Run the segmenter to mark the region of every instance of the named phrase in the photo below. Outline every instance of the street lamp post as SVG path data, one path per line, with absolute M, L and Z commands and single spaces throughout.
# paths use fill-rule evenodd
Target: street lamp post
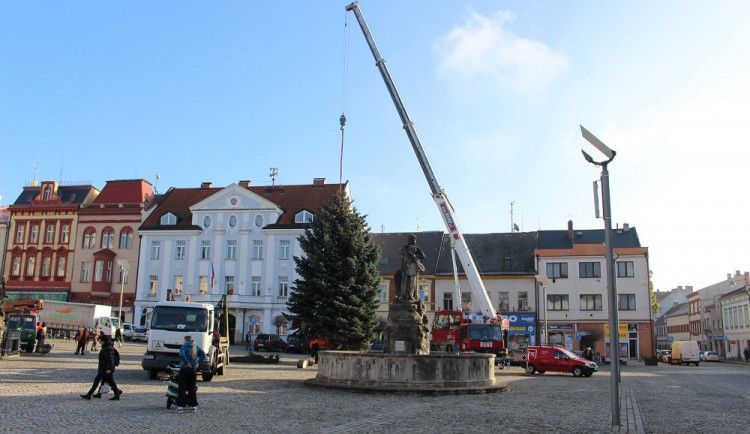
M 549 345 L 548 332 L 547 309 L 546 288 L 550 283 L 548 276 L 545 274 L 540 274 L 535 276 L 538 283 L 541 288 L 542 292 L 541 300 L 540 300 L 544 314 L 544 338 L 541 343 L 541 345 Z
M 620 426 L 619 380 L 620 376 L 619 349 L 619 325 L 617 301 L 616 280 L 614 273 L 614 259 L 612 239 L 611 207 L 609 181 L 608 164 L 614 159 L 616 152 L 607 146 L 582 126 L 580 126 L 583 137 L 609 159 L 597 163 L 589 154 L 582 150 L 581 151 L 586 161 L 602 168 L 601 174 L 602 192 L 602 207 L 605 229 L 606 263 L 609 311 L 610 359 L 611 373 L 610 371 L 611 395 L 612 426 Z
M 118 318 L 118 322 L 121 327 L 122 321 L 122 307 L 123 303 L 124 283 L 126 278 L 126 274 L 129 269 L 129 264 L 127 260 L 121 259 L 117 259 L 117 264 L 120 269 L 121 289 L 119 303 Z

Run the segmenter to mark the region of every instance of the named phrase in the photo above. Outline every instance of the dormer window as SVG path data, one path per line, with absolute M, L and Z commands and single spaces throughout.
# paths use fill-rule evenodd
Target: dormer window
M 160 224 L 163 225 L 176 225 L 177 223 L 177 219 L 176 215 L 170 212 L 162 216 L 160 220 Z
M 295 217 L 295 223 L 310 223 L 312 222 L 314 217 L 313 214 L 305 210 L 298 213 Z

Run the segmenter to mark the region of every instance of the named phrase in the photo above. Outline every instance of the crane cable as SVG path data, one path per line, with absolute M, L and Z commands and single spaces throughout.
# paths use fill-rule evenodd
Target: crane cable
M 343 169 L 344 147 L 344 135 L 346 120 L 345 111 L 346 107 L 347 87 L 348 64 L 349 42 L 348 19 L 348 12 L 345 12 L 343 51 L 342 80 L 341 102 L 342 114 L 339 119 L 341 132 L 340 166 L 339 199 L 339 206 L 342 202 Z

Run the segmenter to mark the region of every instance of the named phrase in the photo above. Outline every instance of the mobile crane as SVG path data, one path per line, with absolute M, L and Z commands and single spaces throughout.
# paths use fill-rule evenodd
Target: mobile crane
M 483 315 L 490 323 L 507 329 L 508 321 L 503 321 L 492 305 L 473 258 L 455 217 L 453 208 L 444 190 L 440 185 L 422 145 L 413 123 L 408 114 L 383 58 L 371 33 L 357 1 L 346 6 L 346 10 L 353 12 L 368 44 L 385 84 L 398 112 L 405 131 L 419 162 L 431 190 L 432 196 L 441 214 L 449 234 L 453 251 L 457 254 L 473 292 L 478 301 Z M 444 345 L 435 349 L 471 350 L 460 343 L 456 331 L 466 323 L 460 310 L 436 312 L 433 328 L 433 341 L 443 341 Z M 492 347 L 505 347 L 504 340 L 497 344 L 477 346 L 477 350 L 495 352 Z M 458 343 L 459 348 L 447 348 L 451 341 Z M 460 303 L 460 296 L 457 285 L 455 303 Z M 443 325 L 438 327 L 438 323 Z

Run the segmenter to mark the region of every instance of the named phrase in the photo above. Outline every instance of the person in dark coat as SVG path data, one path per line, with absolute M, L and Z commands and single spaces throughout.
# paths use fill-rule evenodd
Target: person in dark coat
M 76 350 L 75 355 L 82 354 L 80 355 L 85 355 L 85 351 L 89 334 L 88 328 L 84 328 L 78 331 L 76 338 L 78 343 Z
M 114 392 L 114 397 L 109 400 L 119 400 L 123 391 L 118 388 L 113 377 L 115 369 L 115 350 L 111 338 L 105 334 L 101 334 L 98 338 L 101 348 L 99 352 L 99 356 L 97 373 L 92 386 L 88 393 L 80 396 L 89 401 L 103 379 L 104 379 Z

